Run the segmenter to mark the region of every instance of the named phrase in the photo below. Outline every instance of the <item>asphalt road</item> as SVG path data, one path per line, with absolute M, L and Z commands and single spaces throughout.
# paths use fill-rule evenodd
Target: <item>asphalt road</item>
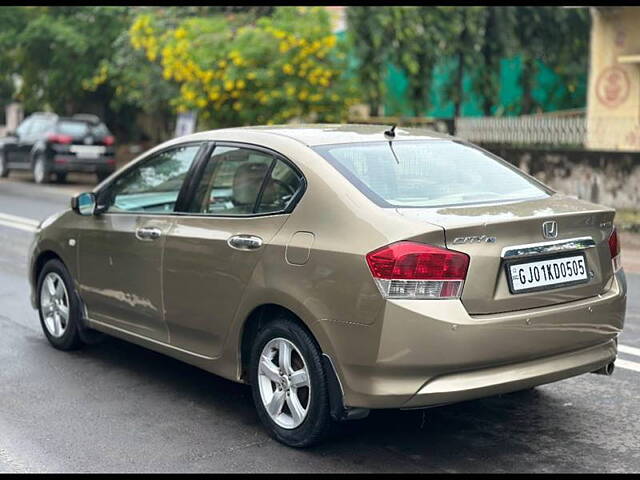
M 116 339 L 69 354 L 52 349 L 41 332 L 36 312 L 30 308 L 26 275 L 26 256 L 33 223 L 15 217 L 39 220 L 67 206 L 69 191 L 81 189 L 83 185 L 38 187 L 24 180 L 17 182 L 0 181 L 0 397 L 0 472 L 515 472 L 640 472 L 640 275 L 628 274 L 630 290 L 626 326 L 619 343 L 627 348 L 618 357 L 626 367 L 618 367 L 611 377 L 588 374 L 528 391 L 419 411 L 377 411 L 364 420 L 344 424 L 334 439 L 314 449 L 300 451 L 284 447 L 267 437 L 260 425 L 247 387 L 235 384 L 175 360 Z

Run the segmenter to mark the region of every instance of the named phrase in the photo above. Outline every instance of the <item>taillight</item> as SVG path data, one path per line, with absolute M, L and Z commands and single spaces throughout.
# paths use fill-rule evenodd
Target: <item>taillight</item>
M 615 225 L 609 237 L 608 241 L 610 253 L 612 261 L 614 272 L 618 271 L 621 267 L 620 246 L 620 242 Z
M 107 136 L 103 138 L 103 143 L 107 146 L 113 145 L 115 141 L 115 138 L 112 136 Z
M 61 134 L 57 134 L 53 133 L 47 135 L 47 139 L 49 142 L 63 144 L 71 144 L 73 140 L 72 136 Z
M 366 261 L 377 285 L 384 298 L 429 299 L 460 298 L 469 263 L 469 257 L 464 253 L 420 243 L 402 241 L 385 246 L 366 255 Z

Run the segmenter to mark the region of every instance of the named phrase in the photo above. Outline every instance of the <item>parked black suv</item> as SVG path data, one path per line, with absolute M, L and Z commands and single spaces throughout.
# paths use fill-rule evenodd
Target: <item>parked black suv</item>
M 17 128 L 15 132 L 9 132 L 6 137 L 0 139 L 0 177 L 6 177 L 11 170 L 32 170 L 36 183 L 48 183 L 54 173 L 57 181 L 64 182 L 68 172 L 94 172 L 100 182 L 115 170 L 114 137 L 105 125 L 96 115 L 80 114 L 70 117 L 62 117 L 52 113 L 34 113 L 25 119 Z

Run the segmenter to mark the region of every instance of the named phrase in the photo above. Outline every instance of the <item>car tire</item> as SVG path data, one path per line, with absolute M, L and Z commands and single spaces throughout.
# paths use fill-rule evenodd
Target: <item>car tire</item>
M 10 172 L 8 165 L 6 161 L 4 152 L 0 151 L 0 178 L 7 178 Z
M 51 174 L 50 167 L 47 163 L 45 158 L 41 153 L 34 158 L 33 165 L 33 175 L 35 183 L 40 184 L 44 184 L 49 182 Z
M 271 436 L 285 445 L 301 448 L 311 446 L 320 442 L 329 435 L 334 424 L 330 414 L 329 396 L 326 376 L 321 359 L 321 352 L 315 341 L 309 332 L 287 316 L 282 315 L 270 322 L 257 333 L 251 352 L 250 369 L 249 374 L 253 398 L 259 418 Z M 289 351 L 289 360 L 280 365 L 281 354 L 285 356 Z M 262 364 L 264 356 L 271 360 L 269 365 Z M 276 406 L 270 414 L 267 407 L 270 403 Z M 304 383 L 303 370 L 306 374 L 306 387 Z
M 40 321 L 44 334 L 51 345 L 57 349 L 66 351 L 81 348 L 84 344 L 81 333 L 81 309 L 71 277 L 63 263 L 55 258 L 46 263 L 39 275 L 37 285 L 37 302 Z
M 67 173 L 66 172 L 62 172 L 60 173 L 56 173 L 56 182 L 59 183 L 66 183 L 67 175 Z

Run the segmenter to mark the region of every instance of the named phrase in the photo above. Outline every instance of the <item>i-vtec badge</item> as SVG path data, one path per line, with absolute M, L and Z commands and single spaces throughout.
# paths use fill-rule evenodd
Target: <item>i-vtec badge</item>
M 492 236 L 480 235 L 482 236 L 473 236 L 457 237 L 453 239 L 453 244 L 463 244 L 484 243 L 496 243 L 496 237 Z

